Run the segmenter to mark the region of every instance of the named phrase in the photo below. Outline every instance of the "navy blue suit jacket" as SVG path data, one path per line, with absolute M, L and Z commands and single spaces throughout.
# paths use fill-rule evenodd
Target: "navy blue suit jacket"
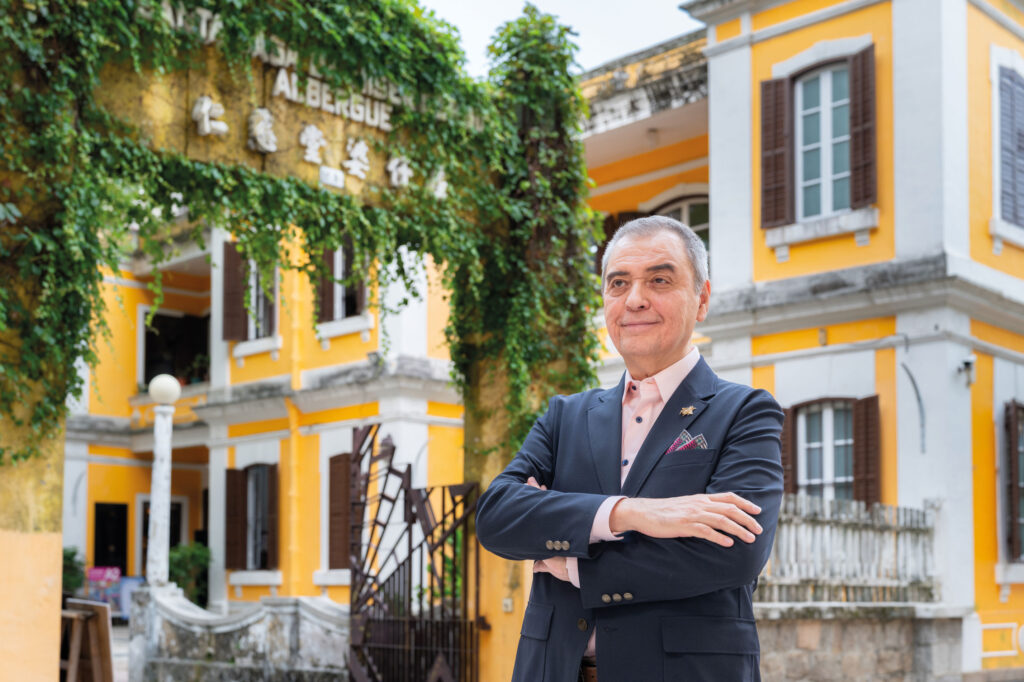
M 595 627 L 600 682 L 671 680 L 726 682 L 759 680 L 759 644 L 752 611 L 752 593 L 772 546 L 783 489 L 779 447 L 783 413 L 769 393 L 719 379 L 702 358 L 669 400 L 649 432 L 620 491 L 621 407 L 624 378 L 617 387 L 552 398 L 547 411 L 535 424 L 513 461 L 491 484 L 478 502 L 477 536 L 486 549 L 511 560 L 536 560 L 558 555 L 578 557 L 580 589 L 547 573 L 535 574 L 517 652 L 513 680 L 524 682 L 575 682 L 588 639 Z M 620 542 L 588 543 L 596 510 L 608 495 L 657 498 L 713 492 L 735 492 L 763 509 L 756 518 L 764 530 L 751 545 L 737 539 L 730 548 L 697 538 L 655 539 L 630 531 Z M 683 429 L 705 436 L 709 448 L 665 452 Z M 531 475 L 550 489 L 543 491 L 524 484 Z M 683 417 L 681 408 L 693 405 L 693 414 Z

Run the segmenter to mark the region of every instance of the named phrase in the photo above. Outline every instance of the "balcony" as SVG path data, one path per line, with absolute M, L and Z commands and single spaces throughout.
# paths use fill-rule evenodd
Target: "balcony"
M 932 511 L 844 500 L 831 500 L 803 495 L 786 495 L 783 500 L 773 552 L 761 575 L 754 596 L 755 602 L 787 604 L 837 603 L 856 604 L 880 604 L 933 602 L 936 598 L 933 564 L 934 515 Z

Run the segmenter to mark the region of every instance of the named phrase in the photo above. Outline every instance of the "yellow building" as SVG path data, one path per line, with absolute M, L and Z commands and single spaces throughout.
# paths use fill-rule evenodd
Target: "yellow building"
M 935 602 L 961 623 L 958 671 L 1024 666 L 1024 562 L 1020 513 L 1024 424 L 1024 221 L 1017 106 L 1024 94 L 1024 4 L 1007 0 L 691 0 L 682 7 L 708 27 L 585 73 L 583 87 L 592 105 L 586 145 L 595 207 L 609 214 L 608 229 L 638 214 L 671 214 L 703 230 L 710 245 L 712 299 L 701 350 L 719 375 L 772 391 L 789 415 L 783 443 L 788 492 L 932 510 L 934 528 L 931 573 Z M 618 371 L 613 360 L 601 380 L 608 383 Z

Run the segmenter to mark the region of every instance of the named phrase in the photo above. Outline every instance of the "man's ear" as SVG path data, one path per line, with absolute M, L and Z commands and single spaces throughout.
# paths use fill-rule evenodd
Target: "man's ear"
M 699 304 L 696 318 L 698 322 L 703 322 L 707 316 L 710 293 L 710 281 L 706 280 L 699 295 Z

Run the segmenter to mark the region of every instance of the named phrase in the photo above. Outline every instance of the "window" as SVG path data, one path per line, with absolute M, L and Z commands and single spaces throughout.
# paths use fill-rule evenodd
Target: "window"
M 139 380 L 145 385 L 158 374 L 169 374 L 187 384 L 207 381 L 209 372 L 208 342 L 209 330 L 209 316 L 200 317 L 180 313 L 176 314 L 158 312 L 150 325 L 144 328 L 142 371 Z M 147 310 L 139 310 L 140 319 L 144 320 Z
M 801 221 L 811 221 L 869 206 L 876 201 L 874 49 L 871 45 L 853 54 L 804 67 L 796 74 L 761 82 L 761 222 L 763 228 L 786 226 Z
M 798 411 L 798 451 L 799 491 L 809 495 L 823 497 L 827 499 L 853 499 L 853 458 L 852 401 L 837 401 L 811 405 Z
M 1024 405 L 1016 401 L 1009 401 L 1005 406 L 1004 429 L 1005 433 L 1007 500 L 1007 526 L 1011 561 L 1018 562 L 1022 560 L 1022 537 L 1024 537 L 1024 479 Z
M 263 570 L 276 569 L 278 565 L 278 483 L 277 464 L 255 464 L 243 469 L 230 469 L 226 470 L 225 521 L 225 568 L 237 570 Z
M 796 102 L 796 143 L 798 147 L 796 158 L 796 175 L 798 179 L 797 206 L 798 220 L 830 214 L 850 208 L 850 153 L 849 68 L 843 64 L 814 72 L 800 79 L 795 90 Z
M 676 201 L 655 211 L 654 214 L 667 216 L 686 224 L 701 238 L 706 247 L 710 248 L 709 239 L 709 205 L 707 197 L 695 197 Z
M 264 291 L 259 274 L 251 262 L 246 266 L 234 243 L 224 243 L 223 274 L 223 340 L 244 341 L 272 337 L 276 334 L 275 316 L 277 287 L 276 282 L 270 287 L 271 295 Z M 245 301 L 248 292 L 252 313 L 246 308 Z
M 250 261 L 248 269 L 249 273 L 249 293 L 252 311 L 247 314 L 247 339 L 251 340 L 270 337 L 274 334 L 274 316 L 276 283 L 269 285 L 270 295 L 266 291 L 254 263 Z
M 329 322 L 349 318 L 363 313 L 365 306 L 365 287 L 362 283 L 347 286 L 334 280 L 346 279 L 352 272 L 354 267 L 354 257 L 351 249 L 345 248 L 338 250 L 326 250 L 324 256 L 328 275 L 323 278 L 318 287 L 319 305 L 320 303 L 319 322 Z
M 857 400 L 846 398 L 822 398 L 786 408 L 782 436 L 782 463 L 784 472 L 785 492 L 792 494 L 800 493 L 827 499 L 853 499 L 871 503 L 880 501 L 880 450 L 879 403 L 877 395 Z

